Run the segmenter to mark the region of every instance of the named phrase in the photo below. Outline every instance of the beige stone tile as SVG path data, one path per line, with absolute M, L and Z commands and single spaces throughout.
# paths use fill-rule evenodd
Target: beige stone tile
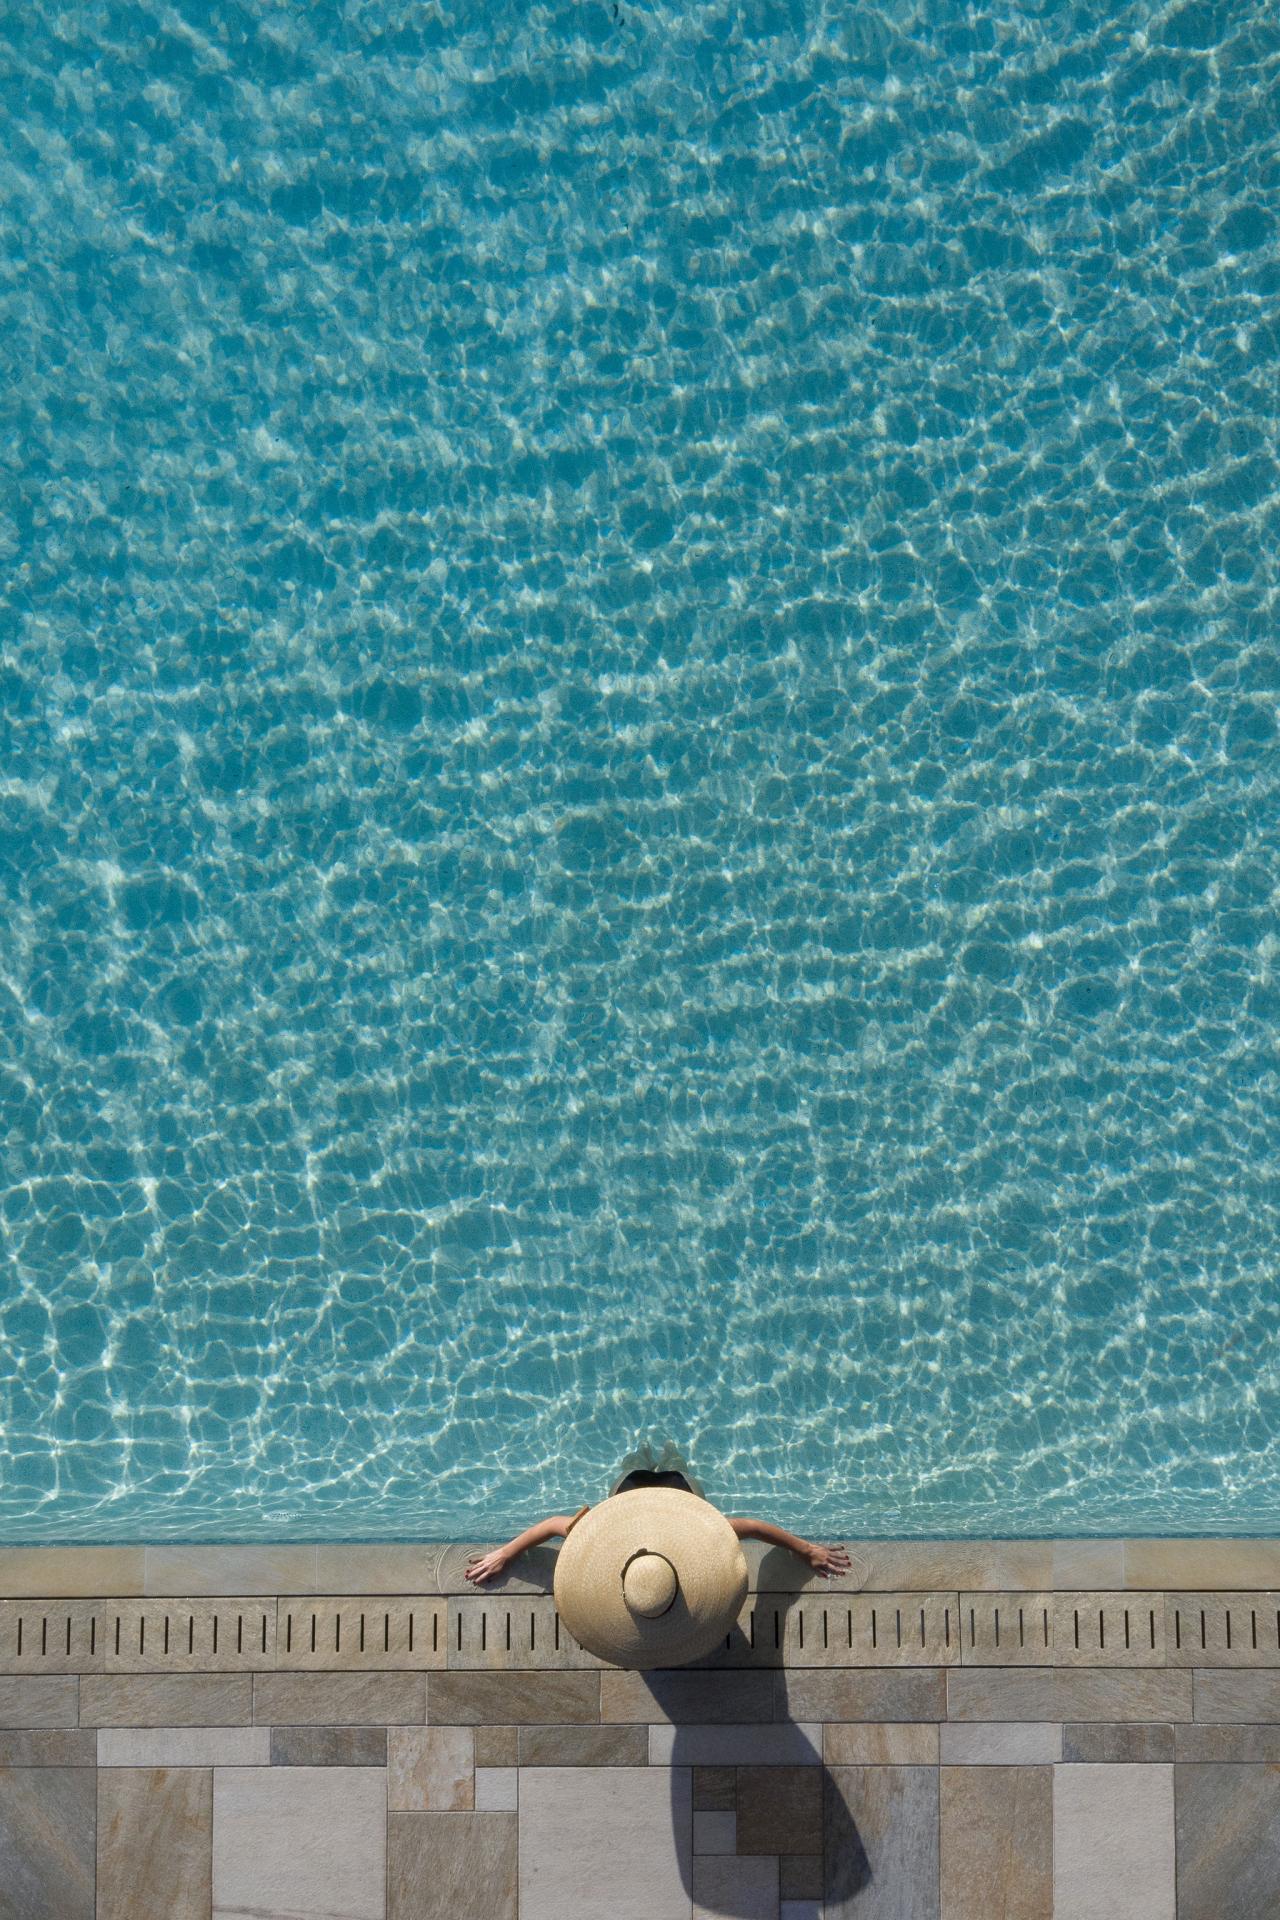
M 779 1920 L 779 1879 L 777 1858 L 745 1855 L 735 1857 L 708 1855 L 694 1858 L 692 1870 L 693 1920 Z
M 1049 1765 L 943 1766 L 940 1775 L 940 1887 L 942 1920 L 1049 1920 L 1053 1920 L 1053 1770 Z
M 780 1682 L 778 1717 L 799 1721 L 938 1721 L 946 1717 L 947 1675 L 941 1668 L 902 1670 L 797 1671 L 785 1673 Z
M 823 1727 L 824 1759 L 828 1765 L 937 1765 L 939 1758 L 939 1727 L 929 1723 L 854 1723 L 832 1722 Z
M 489 1551 L 497 1542 L 480 1543 L 451 1543 L 445 1549 L 438 1568 L 436 1591 L 449 1595 L 481 1593 L 501 1598 L 547 1595 L 552 1592 L 558 1546 L 549 1545 L 533 1549 L 521 1555 L 504 1574 L 478 1588 L 465 1579 L 465 1568 L 472 1558 Z M 571 1514 L 581 1502 L 575 1502 L 566 1509 Z
M 85 1675 L 80 1684 L 80 1725 L 87 1727 L 128 1727 L 193 1725 L 222 1726 L 250 1725 L 252 1718 L 252 1676 L 245 1674 L 187 1675 Z
M 1125 1542 L 1120 1539 L 1107 1540 L 1066 1540 L 1053 1543 L 1052 1575 L 1048 1585 L 1057 1590 L 1107 1590 L 1121 1588 L 1127 1584 L 1125 1569 Z
M 519 1766 L 644 1766 L 648 1760 L 648 1728 L 637 1723 L 605 1726 L 537 1726 L 521 1728 L 519 1735 Z
M 272 1668 L 276 1657 L 276 1601 L 249 1595 L 222 1599 L 192 1598 L 125 1600 L 111 1608 L 101 1665 L 105 1672 L 214 1672 Z
M 374 1920 L 384 1920 L 386 1909 L 386 1774 L 378 1768 L 219 1768 L 214 1775 L 213 1856 L 213 1920 Z
M 1280 1592 L 1243 1591 L 1217 1593 L 1176 1591 L 1164 1594 L 1166 1659 L 1171 1666 L 1274 1668 L 1280 1664 Z
M 742 1723 L 751 1721 L 772 1722 L 775 1718 L 776 1681 L 772 1672 L 717 1673 L 700 1671 L 654 1670 L 646 1673 L 607 1669 L 600 1675 L 600 1717 L 603 1722 Z
M 79 1691 L 79 1682 L 74 1675 L 0 1677 L 0 1728 L 47 1728 L 72 1727 L 77 1724 Z
M 1125 1542 L 1124 1584 L 1137 1588 L 1189 1590 L 1280 1589 L 1280 1540 L 1203 1540 L 1132 1539 Z
M 436 1596 L 451 1590 L 440 1583 L 444 1566 L 455 1558 L 458 1550 L 446 1542 L 414 1544 L 322 1544 L 316 1547 L 315 1590 L 321 1593 L 340 1595 Z
M 965 1589 L 1034 1589 L 1051 1585 L 1053 1543 L 1037 1541 L 969 1542 L 965 1541 L 851 1541 L 846 1544 L 851 1557 L 865 1573 L 865 1580 L 851 1582 L 853 1590 L 937 1592 Z M 794 1563 L 795 1573 L 789 1581 L 780 1574 L 753 1582 L 754 1587 L 795 1585 L 812 1590 L 841 1591 L 846 1584 L 838 1580 L 827 1584 L 791 1555 L 786 1557 Z M 752 1543 L 746 1543 L 750 1568 L 752 1564 Z
M 212 1772 L 204 1768 L 138 1768 L 105 1770 L 97 1778 L 97 1920 L 208 1920 L 212 1899 Z
M 1102 1723 L 1066 1724 L 1063 1729 L 1063 1761 L 1108 1764 L 1126 1764 L 1171 1763 L 1175 1757 L 1174 1730 L 1173 1725 L 1144 1723 L 1117 1725 Z
M 1272 1920 L 1280 1911 L 1280 1768 L 1274 1765 L 1184 1764 L 1176 1769 L 1177 1920 Z
M 0 1768 L 0 1913 L 4 1920 L 94 1920 L 96 1792 L 97 1771 L 83 1767 Z
M 948 1718 L 963 1721 L 1121 1721 L 1185 1720 L 1191 1718 L 1190 1673 L 1170 1670 L 1124 1669 L 1077 1670 L 953 1668 L 947 1675 Z
M 738 1725 L 715 1725 L 700 1727 L 654 1725 L 649 1728 L 649 1755 L 650 1765 L 674 1767 L 819 1766 L 821 1759 L 822 1731 L 820 1724 Z
M 653 1768 L 596 1770 L 536 1768 L 522 1774 L 519 1825 L 519 1920 L 567 1920 L 607 1911 L 608 1920 L 690 1920 L 691 1818 L 689 1770 L 679 1767 L 671 1771 Z M 601 1889 L 607 1890 L 608 1907 L 600 1903 Z
M 97 1734 L 99 1768 L 211 1768 L 215 1766 L 261 1766 L 270 1764 L 270 1731 L 267 1727 L 231 1727 L 103 1728 Z
M 394 1812 L 388 1815 L 388 1862 L 386 1920 L 516 1920 L 518 1823 L 515 1812 L 440 1813 L 430 1812 Z
M 446 1663 L 444 1602 L 394 1597 L 290 1596 L 279 1600 L 275 1638 L 276 1666 L 283 1670 L 378 1670 L 401 1671 L 443 1669 Z
M 87 1546 L 66 1548 L 18 1547 L 0 1549 L 0 1596 L 54 1598 L 140 1595 L 144 1590 L 144 1547 Z
M 593 1672 L 534 1672 L 525 1670 L 497 1673 L 471 1672 L 432 1673 L 428 1701 L 429 1721 L 438 1724 L 577 1724 L 600 1722 L 600 1676 Z
M 1055 1920 L 1175 1920 L 1174 1771 L 1170 1766 L 1097 1765 L 1077 1764 L 1055 1768 L 1053 1828 Z
M 518 1762 L 518 1729 L 513 1726 L 475 1726 L 474 1733 L 476 1766 L 485 1768 L 514 1767 Z
M 1194 1670 L 1194 1717 L 1197 1721 L 1218 1722 L 1255 1722 L 1280 1721 L 1280 1671 L 1205 1669 Z
M 736 1793 L 738 1852 L 745 1854 L 819 1853 L 822 1848 L 822 1768 L 809 1765 L 792 1767 L 745 1766 L 738 1770 Z
M 695 1811 L 730 1811 L 736 1808 L 736 1769 L 731 1766 L 719 1767 L 695 1766 L 692 1771 L 692 1804 Z
M 146 1548 L 143 1592 L 150 1596 L 178 1597 L 223 1596 L 271 1598 L 281 1595 L 316 1592 L 316 1547 L 312 1545 L 249 1545 L 241 1546 L 155 1546 Z
M 274 1765 L 299 1766 L 387 1766 L 388 1728 L 366 1725 L 350 1727 L 277 1727 L 270 1729 L 270 1763 Z
M 474 1736 L 470 1726 L 390 1727 L 387 1734 L 388 1807 L 397 1811 L 470 1811 L 474 1805 Z
M 1062 1726 L 1055 1723 L 1018 1721 L 1009 1723 L 983 1722 L 944 1724 L 940 1730 L 940 1757 L 943 1766 L 1041 1766 L 1056 1763 L 1062 1759 Z
M 91 1730 L 12 1730 L 0 1732 L 0 1767 L 67 1766 L 96 1766 L 96 1737 Z
M 1198 1763 L 1262 1763 L 1280 1766 L 1280 1726 L 1274 1723 L 1257 1725 L 1243 1723 L 1211 1724 L 1197 1722 L 1181 1725 L 1172 1730 L 1174 1743 L 1173 1757 L 1177 1762 Z
M 428 1683 L 423 1673 L 374 1673 L 260 1674 L 254 1676 L 253 1714 L 259 1725 L 421 1725 L 425 1721 Z
M 934 1767 L 876 1766 L 828 1768 L 824 1784 L 825 1912 L 835 1920 L 922 1920 L 939 1912 L 939 1773 Z

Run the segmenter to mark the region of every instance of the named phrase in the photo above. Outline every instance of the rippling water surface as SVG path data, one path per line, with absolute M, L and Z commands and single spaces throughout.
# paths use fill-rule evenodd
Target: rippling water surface
M 1280 390 L 1280 21 L 1264 0 L 1137 6 L 730 4 L 94 4 L 11 8 L 0 28 L 0 386 L 5 410 L 0 503 L 0 1539 L 310 1538 L 486 1534 L 596 1493 L 637 1435 L 674 1435 L 717 1498 L 800 1526 L 867 1534 L 1248 1530 L 1280 1527 L 1280 856 L 1277 394 Z

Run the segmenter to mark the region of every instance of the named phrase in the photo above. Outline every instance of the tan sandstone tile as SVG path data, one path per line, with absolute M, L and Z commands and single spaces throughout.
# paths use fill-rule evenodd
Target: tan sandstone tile
M 593 1767 L 644 1766 L 648 1759 L 648 1728 L 637 1723 L 605 1726 L 536 1726 L 520 1728 L 518 1761 L 520 1766 L 564 1766 Z
M 876 1723 L 830 1722 L 823 1727 L 823 1756 L 827 1765 L 937 1765 L 939 1758 L 939 1727 L 930 1723 Z
M 1173 1729 L 1174 1743 L 1173 1758 L 1180 1763 L 1260 1763 L 1280 1767 L 1280 1725 L 1235 1723 L 1231 1724 L 1188 1723 Z
M 974 1768 L 943 1765 L 940 1774 L 940 1887 L 942 1920 L 1045 1920 L 1053 1920 L 1053 1770 L 1051 1766 L 1019 1765 Z
M 947 1675 L 943 1669 L 877 1669 L 791 1671 L 779 1677 L 779 1718 L 801 1721 L 938 1721 L 946 1717 Z
M 0 1912 L 6 1920 L 94 1920 L 96 1770 L 83 1767 L 0 1768 Z
M 0 1549 L 0 1596 L 53 1598 L 139 1595 L 144 1592 L 144 1547 L 100 1547 L 88 1546 L 68 1548 L 20 1547 Z
M 279 1595 L 313 1593 L 316 1589 L 316 1546 L 292 1546 L 251 1545 L 245 1546 L 159 1546 L 146 1548 L 144 1591 L 147 1596 L 254 1596 L 274 1598 Z
M 1193 1671 L 1194 1701 L 1194 1717 L 1196 1721 L 1262 1723 L 1280 1720 L 1280 1671 L 1198 1668 Z
M 1273 1765 L 1223 1764 L 1185 1764 L 1177 1766 L 1176 1824 L 1177 1920 L 1272 1920 L 1280 1910 L 1280 1767 Z
M 1124 1585 L 1140 1588 L 1188 1590 L 1280 1589 L 1280 1540 L 1181 1540 L 1133 1539 L 1125 1542 Z
M 45 1728 L 74 1727 L 77 1723 L 79 1682 L 74 1674 L 48 1676 L 0 1676 L 0 1728 Z
M 1175 1920 L 1174 1770 L 1171 1766 L 1096 1765 L 1080 1764 L 1055 1768 L 1053 1826 L 1054 1920 Z
M 952 1721 L 1171 1721 L 1191 1719 L 1190 1673 L 1186 1671 L 1135 1669 L 1084 1669 L 1078 1670 L 961 1668 L 947 1673 L 948 1716 Z
M 596 1672 L 575 1671 L 527 1672 L 452 1672 L 432 1673 L 427 1713 L 432 1724 L 577 1724 L 600 1722 L 600 1675 Z
M 433 1726 L 429 1727 L 394 1727 L 387 1729 L 388 1808 L 397 1811 L 471 1811 L 474 1805 L 474 1736 L 470 1726 Z
M 350 1727 L 277 1727 L 270 1729 L 270 1764 L 280 1766 L 387 1766 L 388 1731 L 386 1727 L 365 1725 Z
M 1048 1585 L 1057 1590 L 1108 1590 L 1122 1587 L 1126 1584 L 1125 1565 L 1125 1542 L 1121 1539 L 1108 1540 L 1066 1540 L 1053 1543 L 1052 1577 Z
M 1171 1763 L 1176 1756 L 1173 1725 L 1145 1723 L 1124 1724 L 1088 1723 L 1066 1725 L 1063 1729 L 1063 1761 L 1072 1763 L 1127 1764 Z
M 391 1812 L 387 1819 L 387 1863 L 386 1920 L 517 1920 L 518 1816 L 511 1812 Z
M 970 1768 L 984 1766 L 1025 1766 L 1050 1765 L 1062 1759 L 1062 1728 L 1060 1724 L 1025 1721 L 1006 1723 L 984 1722 L 949 1722 L 941 1727 L 940 1757 L 943 1765 Z
M 85 1675 L 80 1682 L 80 1724 L 85 1727 L 248 1726 L 252 1719 L 252 1676 L 243 1674 L 123 1675 Z
M 427 1676 L 421 1673 L 350 1673 L 260 1674 L 253 1675 L 253 1712 L 256 1725 L 422 1724 L 426 1715 Z
M 478 1768 L 505 1768 L 517 1766 L 518 1761 L 518 1729 L 514 1726 L 499 1726 L 489 1725 L 474 1727 L 475 1763 Z
M 441 1585 L 441 1571 L 455 1551 L 449 1544 L 436 1543 L 416 1544 L 322 1544 L 316 1547 L 316 1591 L 336 1595 L 438 1596 L 450 1590 Z
M 65 1766 L 96 1766 L 96 1735 L 90 1730 L 0 1730 L 0 1767 Z
M 210 1768 L 216 1766 L 260 1766 L 270 1764 L 270 1731 L 265 1727 L 233 1727 L 103 1728 L 97 1733 L 99 1768 Z
M 212 1899 L 212 1772 L 205 1768 L 140 1767 L 105 1770 L 97 1775 L 97 1920 L 208 1920 Z

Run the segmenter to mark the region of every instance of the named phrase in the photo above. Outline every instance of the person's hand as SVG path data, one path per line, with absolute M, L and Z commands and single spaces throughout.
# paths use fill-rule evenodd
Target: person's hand
M 507 1564 L 507 1557 L 503 1549 L 496 1549 L 482 1556 L 474 1556 L 468 1563 L 465 1570 L 466 1579 L 478 1585 L 482 1584 L 503 1571 Z
M 819 1545 L 809 1545 L 805 1555 L 813 1571 L 827 1578 L 848 1572 L 850 1565 L 849 1555 L 843 1547 L 827 1547 Z

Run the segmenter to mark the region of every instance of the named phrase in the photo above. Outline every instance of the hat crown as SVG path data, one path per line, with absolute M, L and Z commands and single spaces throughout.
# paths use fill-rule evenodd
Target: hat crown
M 670 1608 L 680 1585 L 674 1568 L 665 1555 L 642 1548 L 630 1557 L 624 1567 L 622 1576 L 623 1596 L 628 1609 L 632 1614 L 652 1618 L 660 1616 Z

